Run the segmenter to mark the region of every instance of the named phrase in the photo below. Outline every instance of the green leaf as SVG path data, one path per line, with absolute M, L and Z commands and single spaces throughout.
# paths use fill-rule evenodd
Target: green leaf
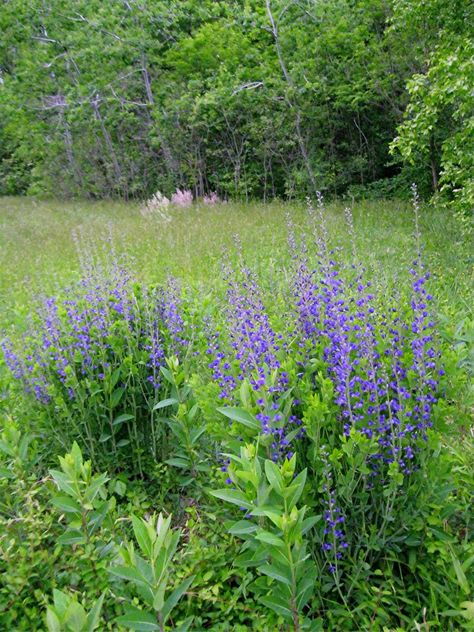
M 316 570 L 312 564 L 311 565 L 313 568 L 305 566 L 305 571 L 304 575 L 298 585 L 297 604 L 298 610 L 301 611 L 307 603 L 313 593 L 317 574 Z
M 196 575 L 192 575 L 192 576 L 183 581 L 179 587 L 174 590 L 166 600 L 162 609 L 162 615 L 165 622 L 169 616 L 172 610 L 176 605 L 183 595 L 188 589 L 191 585 Z
M 261 430 L 261 424 L 249 413 L 245 410 L 240 408 L 230 407 L 225 408 L 217 408 L 218 413 L 219 412 L 228 418 L 254 430 Z
M 281 583 L 291 586 L 291 579 L 280 569 L 271 564 L 267 564 L 259 567 L 259 571 L 268 576 L 276 580 Z
M 58 538 L 58 542 L 62 544 L 73 545 L 78 544 L 82 544 L 85 542 L 85 538 L 81 531 L 73 529 L 69 529 Z
M 233 524 L 228 530 L 230 534 L 235 535 L 244 535 L 254 533 L 258 527 L 249 520 L 242 520 Z
M 251 398 L 250 397 L 251 391 L 249 383 L 247 378 L 245 378 L 242 382 L 242 383 L 239 390 L 240 400 L 244 405 L 245 406 L 249 406 Z
M 150 537 L 147 526 L 147 523 L 142 520 L 133 514 L 131 517 L 133 527 L 133 531 L 136 539 L 144 555 L 148 558 L 150 558 L 152 553 L 152 547 L 153 543 L 151 542 Z
M 296 504 L 299 500 L 303 491 L 306 481 L 307 470 L 305 469 L 295 478 L 290 486 L 285 490 L 284 495 L 287 499 L 288 505 L 288 511 L 290 511 Z
M 80 513 L 81 509 L 79 503 L 71 497 L 63 495 L 60 495 L 53 498 L 51 502 L 58 509 L 62 512 L 67 513 Z
M 118 381 L 120 377 L 121 371 L 121 367 L 118 367 L 118 368 L 114 370 L 112 374 L 111 373 L 110 382 L 111 388 L 114 388 Z
M 241 506 L 247 509 L 252 509 L 252 506 L 247 500 L 243 493 L 237 490 L 232 490 L 222 489 L 209 492 L 212 494 L 212 495 L 225 501 L 236 505 Z
M 234 557 L 233 564 L 234 566 L 247 568 L 248 567 L 256 567 L 260 565 L 265 562 L 268 556 L 265 551 L 262 551 L 263 547 L 260 547 L 260 550 L 254 551 L 250 550 L 246 550 L 235 558 Z
M 474 622 L 474 602 L 472 601 L 464 601 L 460 603 L 460 607 L 462 608 L 461 614 L 467 619 L 472 622 Z
M 181 469 L 185 469 L 190 467 L 190 461 L 184 458 L 174 457 L 176 458 L 172 458 L 165 461 L 167 464 Z
M 163 367 L 160 367 L 160 371 L 165 378 L 170 384 L 174 384 L 174 380 L 172 375 L 170 371 L 165 367 L 161 366 Z
M 64 614 L 70 601 L 71 597 L 66 593 L 57 589 L 53 589 L 53 597 L 55 609 L 57 613 L 61 616 Z
M 92 608 L 87 617 L 87 623 L 86 632 L 92 632 L 98 626 L 99 622 L 100 615 L 103 603 L 105 596 L 105 592 L 104 592 L 94 604 Z
M 190 436 L 192 444 L 195 444 L 201 436 L 205 433 L 206 429 L 207 428 L 203 427 L 201 428 L 197 428 L 193 429 L 190 433 Z
M 282 615 L 283 617 L 291 619 L 292 617 L 292 613 L 289 607 L 282 603 L 281 600 L 274 596 L 265 596 L 260 598 L 260 600 L 263 604 L 271 609 L 278 614 Z
M 47 609 L 46 620 L 48 632 L 61 632 L 61 626 L 60 621 L 57 615 L 52 607 L 48 605 Z
M 112 409 L 116 407 L 119 403 L 123 396 L 125 392 L 125 388 L 123 387 L 119 387 L 118 389 L 114 390 L 111 396 L 110 405 Z
M 86 624 L 87 620 L 86 614 L 83 606 L 73 599 L 72 599 L 69 604 L 65 613 L 64 618 L 64 622 L 66 625 L 67 629 L 69 629 L 73 632 L 82 632 Z
M 321 518 L 321 515 L 319 515 L 315 516 L 309 517 L 304 520 L 303 521 L 301 527 L 301 534 L 303 535 L 307 533 Z
M 284 541 L 279 537 L 268 531 L 264 530 L 260 530 L 256 535 L 255 538 L 260 541 L 273 546 L 280 547 L 285 546 Z
M 165 580 L 160 583 L 157 588 L 154 589 L 152 604 L 153 609 L 158 612 L 161 612 L 164 605 L 164 601 L 167 579 L 165 576 Z M 161 570 L 156 573 L 160 576 L 162 576 Z
M 49 472 L 59 489 L 61 490 L 70 496 L 75 497 L 78 495 L 69 477 L 64 473 L 60 471 L 56 470 L 50 470 Z
M 136 569 L 132 567 L 126 566 L 115 566 L 109 569 L 109 571 L 112 575 L 132 582 L 139 586 L 147 587 L 148 589 L 149 584 L 144 576 Z
M 267 459 L 265 462 L 265 471 L 267 478 L 269 482 L 272 487 L 277 493 L 282 494 L 283 490 L 283 479 L 280 471 L 277 465 L 271 460 Z
M 138 632 L 148 632 L 160 629 L 155 617 L 151 614 L 133 607 L 128 606 L 125 615 L 117 618 L 116 621 L 122 625 Z
M 458 583 L 462 590 L 466 594 L 470 594 L 470 588 L 469 583 L 460 562 L 451 550 L 451 556 Z
M 115 418 L 113 422 L 112 423 L 113 426 L 119 425 L 127 421 L 134 420 L 135 416 L 131 414 L 124 413 Z
M 269 518 L 272 522 L 276 526 L 281 530 L 283 522 L 282 517 L 275 509 L 273 509 L 269 506 L 263 506 L 265 507 L 260 507 L 252 509 L 251 515 L 256 517 L 263 516 Z
M 109 479 L 106 473 L 101 473 L 103 474 L 96 475 L 91 482 L 86 490 L 84 496 L 87 501 L 92 502 L 95 498 L 101 489 Z
M 175 405 L 179 403 L 177 399 L 175 398 L 170 398 L 159 401 L 153 408 L 153 410 L 156 410 L 164 408 L 170 406 Z
M 174 632 L 188 632 L 193 621 L 194 617 L 192 616 L 183 621 L 184 622 L 179 625 L 179 627 L 175 628 Z

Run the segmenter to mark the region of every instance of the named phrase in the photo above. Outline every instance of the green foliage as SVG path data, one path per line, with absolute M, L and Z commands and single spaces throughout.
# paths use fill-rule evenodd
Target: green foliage
M 48 331 L 38 335 L 34 329 L 26 335 L 21 346 L 30 358 L 24 387 L 31 397 L 31 406 L 37 417 L 39 428 L 51 434 L 53 451 L 79 441 L 95 465 L 114 467 L 109 457 L 121 458 L 131 472 L 143 477 L 145 462 L 151 467 L 169 458 L 173 434 L 163 414 L 165 408 L 182 402 L 176 395 L 174 378 L 164 363 L 165 352 L 177 351 L 165 322 L 155 314 L 160 308 L 158 290 L 125 281 L 125 291 L 121 279 L 107 276 L 101 280 L 95 277 L 92 284 L 108 285 L 104 297 L 93 308 L 91 294 L 95 293 L 90 280 L 83 281 L 89 288 L 66 293 L 50 302 L 53 312 Z M 177 358 L 173 357 L 167 362 L 180 380 L 180 397 L 184 402 L 191 390 L 182 384 L 184 377 Z M 33 317 L 35 326 L 42 327 L 45 305 L 39 305 Z
M 171 576 L 171 565 L 179 540 L 180 534 L 170 528 L 171 516 L 165 518 L 161 513 L 157 516 L 153 515 L 147 520 L 132 516 L 133 532 L 142 554 L 137 553 L 133 542 L 121 546 L 120 551 L 121 564 L 113 566 L 110 571 L 114 576 L 131 583 L 139 597 L 139 603 L 145 605 L 144 609 L 128 604 L 125 609 L 125 614 L 118 618 L 118 622 L 132 630 L 165 630 L 165 626 L 174 608 L 190 586 L 194 578 L 193 576 L 186 579 L 170 593 L 168 587 Z M 193 618 L 182 623 L 177 629 L 184 631 L 189 629 Z
M 61 551 L 55 544 L 54 531 L 55 518 L 49 510 L 47 497 L 34 469 L 35 463 L 33 436 L 21 432 L 12 419 L 4 418 L 0 446 L 1 479 L 0 484 L 0 625 L 3 629 L 28 630 L 40 620 L 42 613 L 43 591 L 47 592 L 54 583 L 55 573 L 60 573 Z
M 106 589 L 106 565 L 92 543 L 88 546 L 63 544 L 64 530 L 58 520 L 58 512 L 51 507 L 51 495 L 38 463 L 39 444 L 37 438 L 19 430 L 18 425 L 11 420 L 5 419 L 0 446 L 0 465 L 2 472 L 0 488 L 0 627 L 17 631 L 40 629 L 45 607 L 50 595 L 63 586 L 78 591 L 75 595 L 83 594 L 87 603 L 92 603 L 98 593 Z M 53 607 L 61 623 L 60 630 L 94 629 L 90 627 L 70 627 L 82 625 L 82 608 L 75 597 L 68 594 Z M 89 614 L 88 625 L 92 625 L 98 604 Z M 64 457 L 70 464 L 72 456 Z M 67 628 L 69 616 L 71 626 Z M 55 620 L 52 613 L 49 619 Z
M 251 571 L 241 567 L 237 567 L 230 562 L 238 556 L 241 543 L 224 528 L 223 517 L 220 512 L 222 507 L 220 502 L 215 506 L 208 507 L 193 502 L 186 510 L 187 519 L 186 528 L 186 546 L 178 550 L 175 558 L 180 577 L 195 576 L 192 586 L 192 597 L 188 604 L 188 609 L 194 616 L 193 629 L 215 629 L 221 632 L 235 630 L 242 632 L 250 628 L 263 631 L 268 624 L 268 609 L 258 602 L 254 592 L 249 588 L 253 578 Z
M 418 37 L 420 28 L 425 27 L 422 36 L 429 54 L 422 71 L 413 75 L 408 84 L 409 103 L 405 113 L 405 119 L 398 129 L 398 135 L 392 145 L 392 151 L 397 151 L 407 163 L 431 173 L 432 184 L 435 191 L 440 191 L 459 208 L 471 215 L 474 204 L 474 165 L 472 157 L 474 153 L 474 98 L 472 93 L 474 49 L 470 29 L 474 14 L 471 7 L 457 0 L 442 3 L 436 0 L 424 3 L 395 2 L 394 28 L 402 32 L 408 21 Z
M 228 455 L 231 459 L 229 475 L 235 487 L 211 492 L 214 496 L 245 509 L 248 517 L 229 525 L 229 533 L 246 540 L 240 555 L 234 562 L 237 566 L 255 567 L 263 577 L 256 581 L 253 586 L 262 603 L 292 625 L 292 629 L 300 631 L 305 607 L 312 596 L 316 577 L 316 568 L 314 562 L 310 560 L 305 535 L 314 525 L 319 517 L 305 517 L 307 507 L 297 507 L 304 489 L 306 478 L 306 469 L 295 477 L 296 455 L 279 466 L 267 459 L 262 463 L 254 446 L 241 447 L 240 456 Z
M 189 211 L 177 212 L 165 230 L 150 228 L 133 205 L 107 204 L 47 205 L 4 200 L 2 246 L 2 293 L 15 292 L 1 318 L 7 324 L 14 320 L 21 327 L 30 306 L 24 275 L 40 262 L 45 271 L 56 270 L 62 283 L 74 273 L 69 238 L 63 234 L 83 220 L 91 223 L 95 233 L 104 232 L 111 216 L 128 252 L 135 254 L 142 279 L 164 279 L 168 267 L 187 275 L 186 317 L 196 353 L 179 362 L 170 354 L 162 372 L 163 386 L 148 404 L 142 422 L 150 424 L 152 408 L 161 425 L 156 459 L 144 460 L 143 479 L 130 470 L 129 444 L 116 456 L 103 441 L 103 468 L 95 470 L 85 441 L 82 453 L 71 440 L 58 468 L 47 474 L 56 445 L 37 412 L 0 366 L 1 437 L 0 444 L 0 628 L 8 630 L 43 630 L 49 621 L 50 629 L 88 629 L 101 603 L 97 629 L 208 629 L 224 632 L 283 630 L 399 630 L 424 629 L 454 631 L 472 629 L 474 570 L 472 490 L 474 486 L 472 426 L 472 349 L 471 286 L 460 233 L 442 209 L 422 209 L 420 219 L 436 292 L 436 318 L 445 375 L 439 378 L 439 400 L 433 413 L 434 429 L 415 455 L 419 469 L 407 477 L 393 464 L 384 467 L 384 478 L 371 485 L 367 464 L 379 447 L 356 430 L 344 437 L 334 401 L 334 386 L 319 355 L 303 373 L 294 344 L 285 366 L 292 389 L 266 394 L 265 413 L 286 417 L 294 407 L 306 432 L 296 440 L 298 456 L 275 464 L 269 458 L 271 449 L 257 419 L 256 395 L 246 380 L 228 405 L 219 400 L 219 387 L 210 381 L 207 334 L 196 324 L 214 318 L 221 333 L 223 309 L 219 251 L 229 248 L 234 232 L 242 232 L 242 250 L 258 268 L 275 324 L 287 320 L 289 259 L 280 249 L 286 238 L 283 206 L 194 208 L 191 233 Z M 395 285 L 403 303 L 404 281 L 399 270 L 410 258 L 412 223 L 402 202 L 357 205 L 354 244 L 344 239 L 342 207 L 330 206 L 326 217 L 347 254 L 357 249 L 369 269 L 380 272 L 376 281 L 387 294 Z M 323 542 L 335 543 L 334 534 L 325 534 L 325 511 L 329 493 L 345 515 L 344 531 L 348 546 L 335 569 L 332 553 L 322 549 Z M 114 345 L 126 376 L 129 339 L 119 330 Z M 119 402 L 117 415 L 127 415 L 137 390 L 131 379 Z M 311 230 L 299 208 L 290 206 L 293 219 L 309 235 Z M 81 429 L 100 408 L 93 405 L 86 420 L 75 410 Z M 225 452 L 232 460 L 225 475 L 221 472 Z M 61 413 L 52 409 L 51 419 L 60 427 Z M 203 290 L 204 281 L 213 280 L 212 290 Z M 169 514 L 172 510 L 177 530 L 172 531 Z M 97 379 L 91 388 L 110 386 Z M 46 278 L 41 289 L 50 291 Z
M 48 606 L 46 617 L 48 632 L 92 632 L 98 627 L 104 594 L 94 603 L 89 613 L 86 613 L 85 608 L 73 596 L 55 589 L 53 593 L 54 604 Z
M 405 180 L 416 181 L 422 192 L 442 191 L 457 207 L 470 212 L 473 204 L 472 163 L 473 130 L 472 115 L 472 8 L 463 0 L 429 0 L 422 3 L 404 0 L 359 0 L 355 2 L 293 3 L 284 0 L 238 3 L 234 0 L 153 2 L 151 6 L 113 3 L 106 9 L 98 0 L 77 2 L 73 13 L 65 0 L 55 3 L 55 9 L 40 1 L 12 0 L 2 10 L 0 56 L 0 194 L 25 193 L 96 197 L 149 197 L 158 189 L 169 195 L 177 186 L 191 188 L 198 197 L 214 189 L 223 196 L 272 198 L 276 196 L 301 197 L 318 189 L 335 195 L 350 190 L 370 195 L 406 191 Z M 390 160 L 389 146 L 397 159 Z M 404 166 L 399 180 L 400 160 Z
M 93 475 L 91 461 L 84 461 L 78 444 L 74 443 L 70 452 L 63 457 L 59 457 L 61 471 L 51 469 L 50 473 L 60 493 L 55 495 L 52 500 L 53 505 L 66 516 L 68 523 L 66 531 L 59 541 L 65 544 L 84 544 L 88 545 L 100 529 L 108 515 L 115 508 L 115 497 L 107 499 L 105 485 L 108 479 L 107 473 Z

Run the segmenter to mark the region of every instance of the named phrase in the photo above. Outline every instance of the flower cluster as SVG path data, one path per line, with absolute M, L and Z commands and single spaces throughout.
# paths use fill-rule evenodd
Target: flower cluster
M 214 348 L 209 348 L 208 353 L 217 352 L 209 367 L 213 369 L 213 378 L 218 381 L 221 388 L 220 398 L 231 399 L 233 390 L 237 384 L 247 378 L 255 391 L 266 390 L 271 393 L 279 389 L 275 382 L 275 375 L 280 367 L 278 356 L 280 348 L 278 337 L 271 325 L 255 276 L 248 268 L 241 266 L 239 279 L 231 269 L 226 271 L 228 285 L 226 310 L 226 330 L 229 336 L 232 355 L 230 356 L 220 349 L 218 343 L 214 340 Z M 284 382 L 287 376 L 283 373 L 278 378 Z
M 353 264 L 342 274 L 343 267 L 324 242 L 324 232 L 319 237 L 314 270 L 309 266 L 307 248 L 304 243 L 297 246 L 294 235 L 290 233 L 289 243 L 293 264 L 293 281 L 294 311 L 300 348 L 307 350 L 302 362 L 319 357 L 334 385 L 334 402 L 338 408 L 342 431 L 349 436 L 352 427 L 377 440 L 379 450 L 370 460 L 375 474 L 381 472 L 381 464 L 389 465 L 396 460 L 404 474 L 411 474 L 418 440 L 426 437 L 426 429 L 431 426 L 432 407 L 436 400 L 437 381 L 435 377 L 436 353 L 433 343 L 434 323 L 429 314 L 429 302 L 433 299 L 425 287 L 430 275 L 425 272 L 419 255 L 410 272 L 413 278 L 410 308 L 405 308 L 399 297 L 388 298 L 375 295 L 372 282 L 364 279 L 366 271 L 360 264 Z M 380 305 L 385 305 L 385 311 L 380 310 Z
M 253 391 L 257 408 L 256 419 L 261 423 L 261 434 L 268 439 L 268 448 L 274 461 L 291 454 L 290 445 L 292 439 L 303 434 L 302 423 L 291 411 L 291 403 L 285 395 L 289 382 L 288 373 L 283 369 L 279 358 L 284 352 L 283 335 L 275 332 L 262 299 L 262 295 L 255 276 L 249 268 L 241 264 L 238 273 L 228 267 L 224 270 L 228 285 L 225 313 L 225 330 L 219 334 L 215 332 L 209 335 L 207 353 L 212 359 L 209 366 L 212 370 L 212 377 L 220 386 L 220 398 L 233 403 L 238 385 L 247 382 Z
M 343 553 L 349 547 L 346 537 L 344 529 L 345 518 L 340 507 L 337 506 L 335 492 L 333 488 L 333 478 L 328 458 L 329 456 L 324 446 L 322 446 L 320 453 L 324 468 L 323 475 L 324 482 L 322 487 L 324 512 L 323 513 L 324 524 L 323 533 L 323 540 L 321 548 L 330 562 L 329 569 L 332 574 L 337 573 L 338 569 L 338 563 L 343 557 Z
M 216 192 L 211 192 L 203 196 L 202 200 L 205 205 L 211 205 L 222 204 L 223 202 Z
M 171 198 L 171 203 L 177 206 L 182 207 L 188 207 L 192 205 L 193 199 L 193 195 L 190 190 L 182 189 L 177 189 L 173 194 Z
M 87 438 L 90 456 L 97 450 L 96 441 L 105 451 L 110 442 L 113 451 L 134 441 L 138 450 L 144 450 L 137 444 L 144 439 L 148 449 L 156 454 L 156 445 L 147 439 L 153 407 L 163 396 L 162 368 L 166 366 L 166 358 L 173 356 L 183 359 L 190 339 L 186 330 L 178 284 L 171 279 L 162 287 L 148 287 L 135 282 L 127 268 L 111 256 L 107 264 L 86 259 L 83 263 L 81 279 L 58 296 L 43 299 L 33 313 L 29 327 L 23 338 L 15 345 L 11 339 L 5 337 L 0 345 L 12 374 L 37 401 L 54 427 L 55 433 L 63 433 L 62 442 Z M 153 442 L 158 441 L 157 433 L 153 431 Z
M 140 210 L 142 216 L 146 218 L 153 217 L 158 217 L 166 221 L 171 220 L 167 212 L 171 201 L 158 190 L 144 205 Z

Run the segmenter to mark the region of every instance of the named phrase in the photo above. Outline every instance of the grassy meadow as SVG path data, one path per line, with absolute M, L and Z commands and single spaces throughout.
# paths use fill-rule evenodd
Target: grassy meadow
M 137 203 L 38 200 L 0 197 L 0 336 L 4 353 L 0 357 L 0 628 L 7 630 L 189 630 L 434 631 L 474 629 L 473 460 L 473 320 L 474 290 L 471 246 L 446 208 L 423 206 L 419 211 L 417 235 L 413 205 L 395 200 L 354 202 L 349 218 L 342 201 L 309 212 L 305 203 L 195 205 L 168 210 L 169 219 L 143 215 Z
M 222 253 L 232 248 L 236 235 L 240 238 L 244 254 L 253 263 L 270 270 L 273 262 L 285 264 L 287 234 L 285 217 L 288 213 L 296 224 L 304 226 L 308 223 L 305 203 L 233 204 L 174 209 L 170 223 L 143 217 L 138 204 L 115 201 L 85 202 L 68 202 L 5 197 L 0 199 L 0 262 L 2 271 L 0 290 L 4 307 L 27 301 L 28 297 L 72 279 L 78 273 L 79 261 L 74 235 L 99 242 L 111 236 L 117 250 L 131 256 L 138 276 L 146 280 L 161 280 L 168 272 L 190 283 L 207 283 L 219 276 Z M 409 202 L 387 200 L 355 203 L 353 211 L 357 251 L 365 265 L 380 269 L 381 273 L 395 279 L 403 266 L 409 264 L 415 253 L 413 208 Z M 468 246 L 446 209 L 437 207 L 422 211 L 420 220 L 423 248 L 432 272 L 436 276 L 446 304 L 473 315 L 469 293 L 472 271 L 469 267 Z M 345 203 L 329 204 L 326 213 L 330 240 L 350 255 L 351 247 L 344 216 Z

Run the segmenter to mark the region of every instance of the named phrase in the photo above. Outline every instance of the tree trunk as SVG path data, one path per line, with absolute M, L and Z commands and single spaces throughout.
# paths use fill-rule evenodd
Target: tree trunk
M 301 112 L 296 102 L 286 94 L 285 99 L 291 109 L 295 111 L 295 127 L 297 139 L 300 150 L 311 184 L 314 193 L 317 189 L 313 171 L 310 163 L 309 156 L 304 138 L 301 128 Z M 280 42 L 278 28 L 273 15 L 271 7 L 271 0 L 266 0 L 266 7 L 268 16 L 271 24 L 272 34 L 279 63 L 284 78 L 290 89 L 293 90 L 295 86 L 284 60 Z
M 95 118 L 99 123 L 106 146 L 112 163 L 115 179 L 115 188 L 120 186 L 122 178 L 122 171 L 117 158 L 111 137 L 107 129 L 99 108 L 100 97 L 97 93 L 90 102 L 94 113 Z

